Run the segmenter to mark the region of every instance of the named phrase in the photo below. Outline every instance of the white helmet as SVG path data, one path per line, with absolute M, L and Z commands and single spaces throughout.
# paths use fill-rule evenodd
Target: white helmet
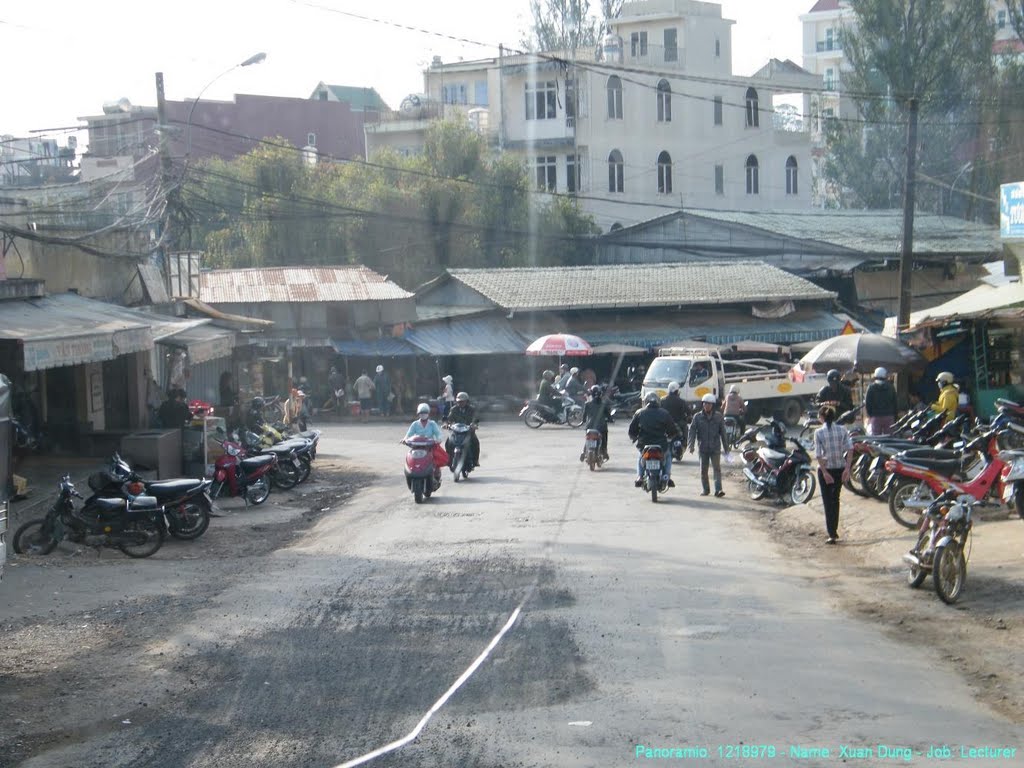
M 430 415 L 430 406 L 426 403 L 420 403 L 417 409 L 417 415 Z
M 883 367 L 877 367 L 874 372 L 874 378 L 879 380 L 887 378 L 888 374 L 887 370 Z
M 954 378 L 953 374 L 947 371 L 945 371 L 938 374 L 936 378 L 936 382 L 942 384 L 951 384 L 954 382 Z
M 669 383 L 668 388 L 668 393 L 676 392 L 680 389 L 680 385 L 674 381 Z
M 384 371 L 384 369 L 383 365 L 377 365 L 376 368 L 376 373 L 380 373 Z
M 706 393 L 708 394 L 703 395 L 701 399 L 701 403 L 709 403 L 714 404 L 718 401 L 715 395 L 711 393 Z
M 738 394 L 739 392 L 738 387 L 735 385 L 731 385 L 729 389 L 730 394 L 734 393 Z

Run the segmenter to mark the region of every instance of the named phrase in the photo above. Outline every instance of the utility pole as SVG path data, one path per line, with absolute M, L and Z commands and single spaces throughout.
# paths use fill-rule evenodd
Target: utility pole
M 907 330 L 910 322 L 912 290 L 913 254 L 913 231 L 915 196 L 916 152 L 918 121 L 918 101 L 913 96 L 909 101 L 909 109 L 906 156 L 906 173 L 904 185 L 903 233 L 900 263 L 899 298 L 897 318 L 897 333 Z
M 172 193 L 172 167 L 168 133 L 169 127 L 166 115 L 165 95 L 163 73 L 158 71 L 155 76 L 157 103 L 157 126 L 160 163 L 160 188 L 164 198 L 164 209 L 160 222 L 157 240 L 158 244 L 157 256 L 170 296 L 176 295 L 171 289 L 170 248 L 173 244 L 174 195 Z

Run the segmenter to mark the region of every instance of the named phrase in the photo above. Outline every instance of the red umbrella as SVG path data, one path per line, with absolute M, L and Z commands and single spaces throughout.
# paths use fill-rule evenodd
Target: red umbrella
M 527 347 L 526 354 L 538 356 L 586 356 L 592 354 L 592 348 L 586 341 L 577 336 L 569 334 L 550 334 L 537 339 Z

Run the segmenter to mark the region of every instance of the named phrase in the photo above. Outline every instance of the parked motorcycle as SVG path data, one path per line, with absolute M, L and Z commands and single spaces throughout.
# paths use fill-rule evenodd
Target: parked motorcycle
M 266 447 L 258 435 L 250 431 L 245 431 L 240 438 L 236 437 L 235 442 L 241 442 L 248 456 L 271 454 L 277 456 L 277 463 L 270 475 L 271 484 L 280 489 L 289 490 L 309 478 L 311 463 L 309 453 L 311 449 L 310 442 L 303 439 L 287 439 Z
M 58 497 L 43 518 L 30 521 L 19 527 L 12 540 L 15 553 L 29 555 L 48 555 L 64 539 L 89 546 L 117 548 L 132 558 L 149 557 L 159 550 L 164 540 L 160 516 L 164 513 L 153 496 L 131 496 L 127 498 L 111 498 L 93 497 L 81 509 L 75 510 L 74 499 L 83 499 L 67 474 L 60 480 Z
M 645 493 L 650 493 L 652 502 L 657 502 L 659 493 L 664 493 L 668 488 L 667 464 L 662 447 L 656 444 L 643 446 L 641 453 L 644 471 L 642 477 L 642 487 Z
M 226 438 L 219 440 L 215 439 L 224 449 L 224 454 L 216 459 L 211 497 L 215 499 L 223 495 L 231 497 L 242 496 L 246 504 L 258 505 L 264 503 L 270 494 L 271 486 L 270 477 L 278 462 L 276 454 L 263 454 L 246 458 L 243 446 Z
M 519 415 L 523 420 L 527 427 L 536 429 L 546 423 L 557 424 L 566 424 L 572 428 L 580 427 L 583 423 L 583 407 L 571 397 L 564 395 L 561 409 L 557 412 L 552 408 L 534 399 L 526 401 Z
M 458 483 L 460 479 L 466 479 L 475 466 L 471 453 L 471 436 L 478 426 L 461 423 L 453 423 L 445 427 L 451 431 L 451 450 L 449 456 L 449 467 L 452 472 L 454 482 Z
M 968 544 L 972 529 L 972 515 L 974 508 L 986 505 L 969 494 L 961 494 L 954 488 L 941 493 L 928 507 L 923 516 L 916 545 L 903 559 L 909 564 L 908 585 L 912 588 L 918 588 L 931 573 L 935 590 L 942 601 L 951 605 L 960 597 L 966 580 L 966 567 Z
M 426 437 L 414 437 L 404 438 L 401 442 L 409 448 L 405 461 L 405 477 L 408 488 L 413 492 L 416 503 L 421 503 L 433 493 L 439 489 L 441 484 L 441 475 L 440 468 L 435 467 L 433 455 L 434 440 Z
M 106 469 L 88 477 L 88 484 L 95 494 L 85 501 L 87 507 L 95 497 L 112 498 L 130 498 L 136 496 L 153 496 L 163 511 L 163 522 L 166 530 L 171 536 L 183 540 L 193 540 L 201 536 L 209 526 L 211 517 L 216 516 L 209 493 L 211 480 L 185 478 L 148 481 L 144 479 L 116 452 Z
M 751 499 L 758 500 L 768 496 L 782 500 L 788 498 L 793 505 L 805 503 L 811 499 L 816 489 L 816 478 L 811 466 L 811 458 L 800 441 L 785 437 L 776 423 L 768 426 L 772 430 L 766 437 L 765 444 L 759 446 L 752 444 L 760 432 L 756 426 L 745 433 L 741 441 L 752 443 L 742 454 L 746 464 L 743 471 L 747 479 L 748 493 Z M 787 445 L 792 447 L 787 451 Z
M 987 432 L 971 441 L 959 451 L 918 451 L 913 455 L 897 454 L 886 462 L 886 470 L 891 473 L 885 488 L 890 512 L 895 521 L 907 528 L 915 528 L 919 525 L 921 514 L 935 498 L 949 489 L 981 499 L 994 491 L 997 499 L 1002 497 L 1001 474 L 1005 465 L 999 456 L 998 439 L 1003 430 Z
M 895 436 L 868 436 L 859 441 L 855 445 L 858 484 L 865 495 L 883 498 L 883 492 L 888 476 L 885 464 L 888 459 L 897 454 L 912 451 L 925 451 L 921 455 L 928 456 L 930 451 L 961 449 L 964 444 L 962 437 L 963 427 L 967 419 L 967 415 L 961 415 L 943 425 L 940 419 L 929 419 L 906 439 Z M 941 425 L 937 431 L 933 431 L 936 424 Z M 866 454 L 868 458 L 861 459 Z
M 1015 509 L 1020 517 L 1024 521 L 1024 450 L 1014 449 L 1000 452 L 999 457 L 1004 464 L 1001 476 L 1002 488 L 1002 500 L 1009 507 Z

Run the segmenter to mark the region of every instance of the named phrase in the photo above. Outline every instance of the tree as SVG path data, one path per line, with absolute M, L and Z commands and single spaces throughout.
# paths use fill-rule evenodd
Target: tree
M 839 205 L 859 207 L 892 207 L 902 199 L 906 181 L 907 128 L 915 109 L 920 111 L 920 135 L 914 146 L 914 161 L 924 178 L 953 181 L 977 143 L 980 110 L 992 74 L 991 57 L 993 34 L 985 0 L 854 0 L 851 4 L 855 22 L 843 31 L 843 47 L 851 69 L 843 74 L 844 90 L 857 102 L 858 120 L 834 121 L 828 131 L 829 156 L 824 169 L 825 181 L 838 191 Z M 941 211 L 945 195 L 941 185 L 921 188 L 921 204 Z
M 530 6 L 533 22 L 522 42 L 523 47 L 528 50 L 546 52 L 566 51 L 571 52 L 587 48 L 595 49 L 607 31 L 608 21 L 619 16 L 623 0 L 600 0 L 602 17 L 598 18 L 591 13 L 590 0 L 531 0 Z

